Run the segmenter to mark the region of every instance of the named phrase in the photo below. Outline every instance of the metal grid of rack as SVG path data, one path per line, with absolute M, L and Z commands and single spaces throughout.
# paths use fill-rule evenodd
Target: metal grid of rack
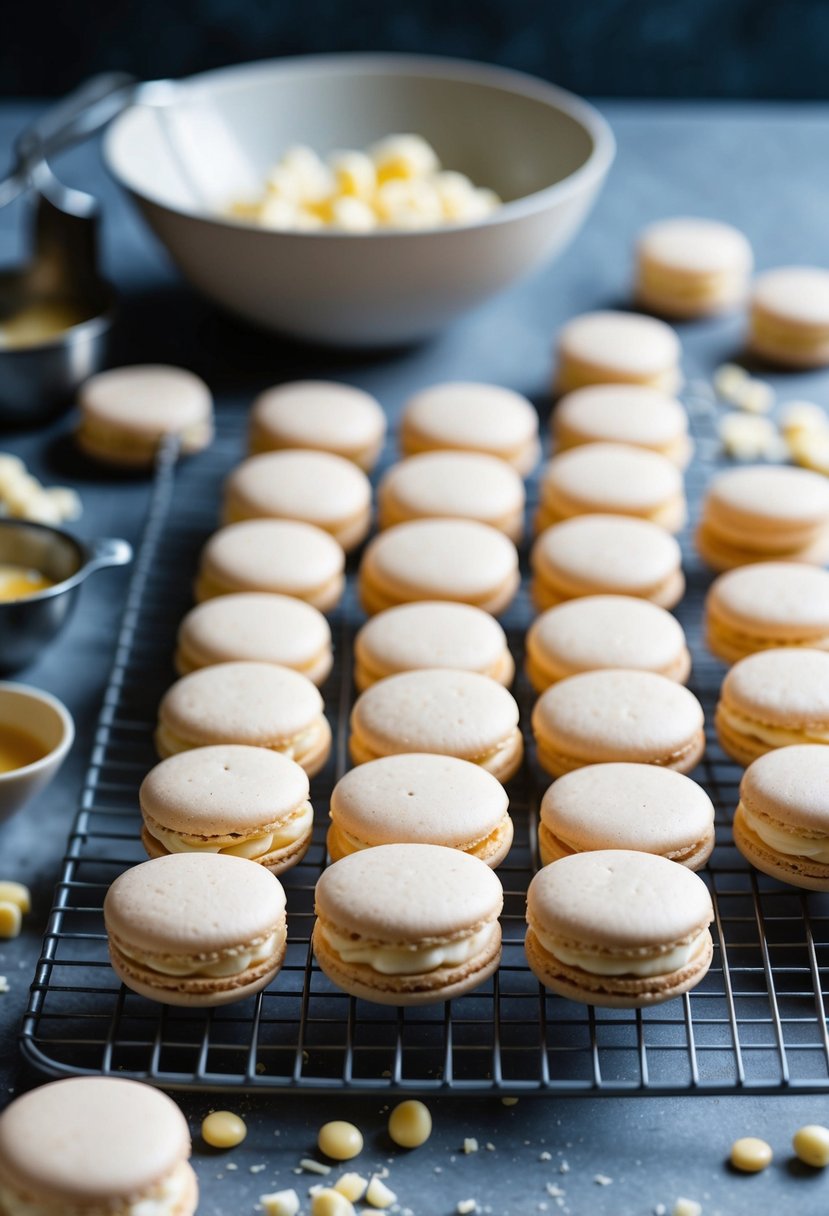
M 721 753 L 710 725 L 723 668 L 705 652 L 700 635 L 702 601 L 708 579 L 686 544 L 687 594 L 678 612 L 695 659 L 691 686 L 704 705 L 708 727 L 707 755 L 697 774 L 717 806 L 717 847 L 705 872 L 716 910 L 714 962 L 706 979 L 691 994 L 645 1011 L 593 1010 L 541 991 L 522 955 L 525 891 L 537 863 L 535 824 L 544 778 L 529 762 L 509 790 L 517 834 L 511 854 L 498 872 L 505 886 L 503 966 L 489 984 L 446 1005 L 396 1011 L 356 1000 L 334 989 L 314 964 L 310 949 L 314 883 L 326 861 L 325 834 L 329 792 L 347 765 L 347 721 L 352 700 L 351 642 L 361 619 L 352 580 L 333 619 L 336 665 L 323 690 L 336 741 L 330 762 L 311 787 L 316 816 L 313 845 L 300 865 L 282 877 L 288 894 L 289 942 L 285 965 L 272 985 L 256 998 L 212 1012 L 162 1007 L 122 989 L 108 964 L 101 909 L 106 888 L 120 870 L 145 858 L 138 839 L 137 785 L 155 761 L 151 737 L 159 698 L 174 676 L 171 659 L 177 623 L 191 604 L 189 579 L 202 544 L 215 526 L 221 479 L 243 454 L 243 424 L 238 415 L 221 414 L 216 442 L 209 452 L 178 466 L 173 451 L 162 453 L 78 812 L 71 831 L 22 1031 L 26 1058 L 46 1075 L 118 1073 L 169 1088 L 258 1091 L 621 1094 L 829 1091 L 829 1046 L 824 992 L 829 976 L 829 897 L 797 891 L 754 873 L 733 846 L 730 825 L 741 771 Z M 716 452 L 713 405 L 701 391 L 687 397 L 698 451 L 687 478 L 693 513 Z M 523 636 L 532 614 L 525 586 L 503 622 L 520 667 Z M 532 693 L 521 675 L 516 690 L 527 729 Z

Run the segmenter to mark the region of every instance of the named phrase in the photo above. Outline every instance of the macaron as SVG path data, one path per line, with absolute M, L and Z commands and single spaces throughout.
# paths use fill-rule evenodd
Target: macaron
M 189 750 L 172 756 L 155 766 L 144 779 L 139 790 L 139 803 L 143 821 L 142 842 L 150 858 L 183 853 L 227 855 L 247 858 L 278 874 L 301 861 L 312 839 L 313 809 L 309 799 L 309 779 L 303 768 L 287 757 L 264 748 L 235 745 L 215 745 Z
M 354 682 L 361 692 L 381 679 L 406 671 L 436 667 L 471 671 L 491 677 L 507 687 L 511 684 L 515 669 L 504 630 L 490 614 L 468 604 L 434 601 L 422 601 L 389 608 L 370 619 L 357 633 L 354 643 Z
M 191 1143 L 187 1122 L 177 1105 L 158 1088 L 118 1077 L 86 1076 L 61 1079 L 28 1091 L 10 1103 L 0 1117 L 0 1210 L 15 1216 L 98 1216 L 102 1213 L 193 1216 L 198 1202 L 198 1180 L 189 1162 Z
M 378 488 L 378 515 L 380 529 L 414 519 L 429 518 L 471 519 L 492 526 L 517 541 L 523 533 L 525 496 L 524 484 L 517 471 L 501 459 L 476 452 L 435 451 L 413 456 L 391 467 L 382 478 Z
M 565 325 L 558 335 L 557 349 L 558 361 L 555 389 L 559 395 L 593 384 L 620 383 L 644 385 L 673 395 L 683 383 L 680 368 L 681 347 L 675 331 L 665 323 L 654 318 L 620 311 L 598 311 L 577 316 Z
M 277 974 L 285 956 L 287 937 L 284 891 L 278 879 L 265 867 L 244 858 L 222 854 L 174 853 L 133 866 L 114 880 L 105 897 L 103 910 L 112 967 L 122 982 L 137 994 L 167 1005 L 206 1007 L 224 1005 L 249 997 L 267 986 Z
M 439 845 L 471 854 L 495 868 L 506 858 L 514 835 L 507 794 L 500 782 L 480 765 L 446 755 L 406 753 L 382 757 L 353 769 L 338 782 L 331 795 L 328 850 L 333 860 L 378 845 L 406 843 Z
M 238 592 L 260 592 L 281 594 L 304 600 L 321 611 L 329 611 L 338 603 L 345 586 L 345 557 L 342 547 L 330 535 L 313 525 L 287 520 L 252 520 L 219 529 L 209 540 L 202 551 L 195 591 L 198 601 Z
M 688 777 L 669 768 L 633 763 L 605 763 L 590 765 L 563 775 L 546 792 L 540 805 L 539 850 L 544 866 L 571 854 L 600 850 L 635 850 L 658 855 L 697 871 L 704 866 L 714 848 L 714 806 L 703 788 Z
M 87 455 L 106 463 L 131 468 L 151 467 L 162 441 L 169 436 L 179 436 L 181 454 L 193 454 L 207 447 L 213 438 L 213 407 L 211 394 L 206 384 L 192 372 L 177 367 L 149 364 L 122 367 L 98 373 L 82 384 L 78 398 L 80 418 L 75 438 L 79 446 Z
M 747 765 L 771 749 L 798 744 L 829 744 L 829 652 L 803 647 L 761 650 L 740 660 L 728 672 L 723 682 L 715 715 L 716 731 L 723 750 L 738 763 Z
M 329 381 L 308 380 L 282 384 L 264 391 L 255 400 L 251 411 L 249 448 L 252 454 L 285 449 L 304 449 L 328 452 L 349 460 L 369 472 L 378 459 L 386 435 L 386 419 L 383 409 L 372 395 L 353 386 Z
M 615 514 L 645 519 L 673 533 L 679 532 L 686 522 L 687 512 L 682 476 L 674 463 L 658 453 L 623 444 L 595 443 L 577 447 L 553 457 L 543 470 L 539 486 L 539 505 L 535 526 L 538 532 L 567 518 L 587 514 Z
M 252 456 L 236 467 L 224 485 L 224 523 L 231 523 L 260 518 L 297 520 L 318 527 L 331 535 L 348 551 L 358 546 L 368 533 L 371 520 L 371 488 L 365 473 L 349 460 L 324 451 L 284 450 Z
M 688 774 L 702 758 L 705 746 L 703 709 L 696 697 L 685 687 L 661 675 L 646 671 L 624 670 L 600 670 L 574 675 L 551 686 L 537 701 L 531 718 L 540 765 L 555 777 L 590 764 L 619 761 L 651 764 Z
M 705 631 L 707 647 L 725 663 L 733 663 L 750 654 L 766 649 L 800 646 L 829 651 L 829 572 L 814 566 L 797 562 L 760 562 L 723 573 L 712 583 L 705 600 Z
M 742 232 L 729 224 L 705 218 L 677 217 L 655 222 L 644 229 L 637 240 L 635 297 L 644 308 L 669 317 L 692 318 L 714 315 L 739 307 L 746 298 L 753 259 L 751 246 Z
M 696 534 L 696 545 L 702 559 L 715 570 L 724 570 L 768 559 L 799 561 L 820 565 L 829 559 L 829 480 L 814 471 L 783 466 L 761 465 L 730 469 L 714 477 L 709 484 L 703 502 L 700 524 Z
M 630 596 L 648 600 L 666 609 L 673 608 L 682 598 L 685 587 L 680 548 L 675 538 L 659 526 L 643 519 L 608 515 L 585 515 L 571 518 L 547 529 L 537 537 L 530 554 L 533 599 L 541 610 L 569 600 L 601 594 Z
M 490 867 L 473 855 L 436 844 L 385 844 L 348 855 L 326 869 L 316 885 L 315 902 L 317 919 L 313 931 L 313 950 L 319 967 L 335 986 L 354 996 L 384 1005 L 409 1006 L 445 1002 L 478 987 L 496 971 L 501 955 L 501 932 L 498 920 L 503 904 L 502 886 Z
M 753 286 L 750 305 L 749 349 L 770 362 L 791 368 L 812 368 L 829 365 L 829 270 L 805 266 L 788 266 L 769 271 L 757 277 Z
M 559 452 L 587 444 L 604 442 L 626 444 L 655 452 L 683 468 L 689 463 L 693 450 L 693 443 L 688 433 L 688 417 L 682 404 L 674 397 L 646 386 L 617 384 L 599 384 L 577 390 L 561 398 L 552 415 L 551 424 L 555 450 Z
M 310 604 L 288 596 L 253 592 L 220 596 L 197 605 L 183 619 L 178 631 L 175 665 L 179 674 L 184 675 L 203 667 L 234 661 L 270 662 L 298 671 L 319 685 L 327 678 L 333 663 L 331 630 L 324 616 Z
M 691 659 L 682 627 L 669 612 L 648 601 L 626 596 L 594 596 L 568 601 L 547 610 L 534 621 L 526 636 L 526 672 L 536 692 L 542 692 L 560 680 L 581 672 L 617 668 L 651 671 L 682 683 L 687 681 L 691 668 Z
M 712 962 L 713 944 L 709 928 L 714 916 L 709 890 L 694 871 L 653 853 L 625 850 L 601 850 L 564 857 L 537 873 L 528 888 L 526 952 L 530 967 L 544 987 L 570 1000 L 603 1007 L 638 1008 L 659 1004 L 691 990 L 703 979 Z
M 512 541 L 496 529 L 475 520 L 415 520 L 397 525 L 373 538 L 363 554 L 359 571 L 358 590 L 361 603 L 367 614 L 372 615 L 399 604 L 424 600 L 438 600 L 470 604 L 496 616 L 508 607 L 519 588 L 520 578 L 517 551 Z
M 801 888 L 829 892 L 829 746 L 814 745 L 800 746 L 794 745 L 768 752 L 752 762 L 743 775 L 733 826 L 735 844 L 744 857 L 756 868 L 772 877 Z
M 182 677 L 170 687 L 161 701 L 155 740 L 158 753 L 163 758 L 194 748 L 230 743 L 268 748 L 294 759 L 312 777 L 324 766 L 331 748 L 331 729 L 324 715 L 322 697 L 313 683 L 298 672 L 272 664 L 251 662 L 229 662 L 204 668 Z
M 528 475 L 538 462 L 540 451 L 538 415 L 529 401 L 518 393 L 500 386 L 470 382 L 450 382 L 432 386 L 419 391 L 406 402 L 401 420 L 400 443 L 403 454 L 410 456 L 421 452 L 447 449 L 478 452 L 498 457 L 510 464 L 523 476 Z
M 473 672 L 427 669 L 392 676 L 373 685 L 359 696 L 351 713 L 349 749 L 354 765 L 393 754 L 419 752 L 453 756 L 479 764 L 502 782 L 509 780 L 519 769 L 523 755 L 518 706 L 511 694 L 496 681 Z

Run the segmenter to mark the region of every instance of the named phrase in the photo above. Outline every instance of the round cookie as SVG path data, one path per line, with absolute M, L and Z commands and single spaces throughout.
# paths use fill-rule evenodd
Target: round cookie
M 829 572 L 811 565 L 795 562 L 759 562 L 723 573 L 712 583 L 705 601 L 705 623 L 706 643 L 713 654 L 728 664 L 761 650 L 784 647 L 803 646 L 829 651 Z
M 189 1161 L 191 1145 L 187 1121 L 173 1100 L 152 1086 L 117 1077 L 85 1076 L 58 1080 L 26 1092 L 10 1103 L 0 1117 L 0 1211 L 28 1216 L 96 1216 L 100 1213 L 166 1212 L 176 1216 L 195 1216 L 198 1198 L 198 1182 Z
M 189 750 L 172 756 L 155 766 L 145 777 L 139 791 L 139 803 L 143 821 L 142 842 L 150 858 L 176 853 L 221 854 L 249 858 L 278 875 L 300 861 L 310 845 L 313 828 L 313 809 L 309 800 L 309 778 L 302 768 L 289 758 L 265 748 L 234 745 L 215 745 Z
M 333 664 L 331 630 L 324 616 L 313 606 L 293 597 L 262 593 L 238 593 L 214 598 L 196 606 L 183 619 L 178 631 L 175 666 L 180 676 L 221 662 L 242 661 L 269 662 L 298 671 L 320 686 L 327 677 Z
M 608 670 L 588 672 L 569 677 L 550 687 L 537 701 L 531 718 L 540 764 L 554 778 L 589 764 L 619 761 L 653 764 L 688 774 L 702 758 L 705 746 L 703 711 L 698 700 L 687 688 L 663 676 L 644 671 Z
M 198 376 L 184 369 L 170 366 L 149 364 L 123 367 L 101 372 L 86 381 L 79 391 L 80 419 L 76 433 L 76 442 L 85 454 L 106 463 L 133 469 L 152 466 L 161 442 L 170 435 L 179 435 L 182 454 L 193 454 L 207 447 L 213 438 L 213 404 L 209 388 Z
M 716 731 L 723 750 L 739 764 L 747 765 L 770 750 L 796 744 L 829 744 L 829 652 L 802 647 L 762 650 L 740 660 L 728 672 L 723 682 L 715 715 Z
M 681 551 L 676 539 L 660 527 L 646 520 L 610 515 L 586 515 L 571 518 L 547 529 L 536 539 L 530 554 L 533 598 L 539 609 L 546 609 L 568 600 L 601 594 L 631 596 L 647 600 L 667 609 L 673 608 L 682 598 L 686 586 L 681 566 Z
M 788 266 L 769 271 L 757 277 L 753 286 L 750 309 L 749 349 L 763 358 L 785 367 L 812 368 L 829 364 L 829 270 L 804 266 Z
M 400 443 L 403 453 L 408 456 L 422 452 L 447 449 L 480 452 L 501 458 L 526 477 L 535 466 L 540 456 L 538 417 L 531 403 L 518 393 L 500 386 L 469 382 L 448 382 L 421 390 L 406 402 L 401 421 Z
M 372 615 L 398 604 L 424 600 L 442 600 L 470 604 L 495 615 L 505 611 L 520 586 L 518 555 L 513 542 L 495 529 L 475 521 L 461 520 L 417 520 L 397 525 L 374 537 L 365 550 L 360 564 L 358 589 L 361 603 L 367 614 Z
M 331 824 L 326 842 L 333 861 L 364 849 L 392 843 L 440 844 L 473 855 L 494 868 L 505 859 L 514 835 L 507 794 L 498 780 L 479 765 L 447 755 L 405 753 L 387 756 L 352 769 L 334 786 L 330 806 Z
M 576 853 L 553 863 L 536 874 L 528 889 L 526 951 L 531 970 L 546 988 L 570 1000 L 611 1008 L 643 1008 L 670 1000 L 695 987 L 708 973 L 714 949 L 708 925 L 715 919 L 707 886 L 692 870 L 654 854 L 625 850 Z
M 237 466 L 224 485 L 224 523 L 232 523 L 259 518 L 295 520 L 316 526 L 332 535 L 347 552 L 356 548 L 367 535 L 371 520 L 371 487 L 366 475 L 350 461 L 327 452 L 302 450 L 283 450 L 250 457 Z
M 422 601 L 389 608 L 370 619 L 359 631 L 354 642 L 354 682 L 361 692 L 379 680 L 406 671 L 434 667 L 473 671 L 490 677 L 508 687 L 514 677 L 514 664 L 503 628 L 491 615 L 470 605 L 460 603 Z
M 592 384 L 623 383 L 645 385 L 673 395 L 683 383 L 679 367 L 681 349 L 677 335 L 671 327 L 654 318 L 618 311 L 599 311 L 584 314 L 571 320 L 560 331 L 557 344 L 558 364 L 555 391 L 561 395 Z
M 829 481 L 816 472 L 783 466 L 761 465 L 730 469 L 716 476 L 709 484 L 703 503 L 701 519 L 695 540 L 700 555 L 709 566 L 720 571 L 767 559 L 795 560 L 821 565 L 829 558 Z
M 692 318 L 714 315 L 739 307 L 747 297 L 749 277 L 753 266 L 752 249 L 744 234 L 730 224 L 703 218 L 677 217 L 655 222 L 644 229 L 637 240 L 635 300 L 643 307 L 669 317 Z
M 539 487 L 539 506 L 535 524 L 538 532 L 567 518 L 587 514 L 617 514 L 645 519 L 672 532 L 679 532 L 686 522 L 687 511 L 681 474 L 671 461 L 657 453 L 623 444 L 593 443 L 572 449 L 554 457 L 543 470 Z
M 378 459 L 386 434 L 386 418 L 381 406 L 373 396 L 353 386 L 327 381 L 308 380 L 286 383 L 266 390 L 257 397 L 251 410 L 249 447 L 251 454 L 286 449 L 305 449 L 329 452 L 351 461 L 366 471 L 370 471 Z
M 523 532 L 525 496 L 524 485 L 518 473 L 503 460 L 475 452 L 434 451 L 413 456 L 391 467 L 382 478 L 378 488 L 378 516 L 380 529 L 414 519 L 429 518 L 471 519 L 494 527 L 518 542 Z
M 697 871 L 705 865 L 715 845 L 714 806 L 703 788 L 688 777 L 669 768 L 633 763 L 607 763 L 586 766 L 561 776 L 546 792 L 540 806 L 539 849 L 543 865 L 575 853 L 607 849 L 635 850 L 658 855 Z
M 103 910 L 112 967 L 123 983 L 139 995 L 168 1005 L 208 1007 L 232 1003 L 257 993 L 271 982 L 283 963 L 287 940 L 284 891 L 278 879 L 265 867 L 243 858 L 220 854 L 175 853 L 133 866 L 114 880 L 105 897 Z
M 327 533 L 309 524 L 286 520 L 252 520 L 219 529 L 209 540 L 202 551 L 195 591 L 197 601 L 238 592 L 260 592 L 282 594 L 304 600 L 321 611 L 328 611 L 337 605 L 345 586 L 345 555 L 340 545 Z
M 552 415 L 551 424 L 555 450 L 559 452 L 590 443 L 607 443 L 626 444 L 655 452 L 682 468 L 689 463 L 693 450 L 693 443 L 688 433 L 688 419 L 684 407 L 676 398 L 654 389 L 639 385 L 601 384 L 577 390 L 560 399 Z
M 651 671 L 682 683 L 687 682 L 692 663 L 683 629 L 670 613 L 648 601 L 627 596 L 594 596 L 565 602 L 546 611 L 533 622 L 526 636 L 526 673 L 539 694 L 561 679 L 586 671 L 617 668 Z
M 349 749 L 354 765 L 392 754 L 418 752 L 453 756 L 479 764 L 504 783 L 519 770 L 523 755 L 523 742 L 519 724 L 519 710 L 514 698 L 504 687 L 488 677 L 470 672 L 439 669 L 425 669 L 392 676 L 370 687 L 357 700 L 351 713 Z
M 740 785 L 740 796 L 733 823 L 735 845 L 746 859 L 765 874 L 804 889 L 829 892 L 829 746 L 808 745 L 782 747 L 761 756 L 746 769 Z
M 312 947 L 321 970 L 336 986 L 354 996 L 385 1005 L 408 1006 L 445 1002 L 477 987 L 495 972 L 501 957 L 501 933 L 498 921 L 504 898 L 499 880 L 487 865 L 472 855 L 435 844 L 385 844 L 346 856 L 324 871 L 316 886 L 316 920 Z
M 163 759 L 192 748 L 231 743 L 268 748 L 281 753 L 300 764 L 311 777 L 324 766 L 331 748 L 331 729 L 324 715 L 322 698 L 312 682 L 297 672 L 272 664 L 248 662 L 231 662 L 203 668 L 181 678 L 166 692 L 160 704 L 155 740 L 158 753 Z

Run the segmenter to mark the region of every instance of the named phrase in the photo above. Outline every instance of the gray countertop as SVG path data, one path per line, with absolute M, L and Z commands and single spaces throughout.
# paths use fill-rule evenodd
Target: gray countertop
M 448 378 L 493 380 L 528 393 L 546 415 L 552 334 L 574 312 L 625 303 L 633 236 L 648 220 L 673 213 L 708 214 L 734 222 L 750 236 L 761 268 L 791 262 L 829 263 L 829 106 L 617 103 L 603 107 L 619 138 L 618 162 L 585 230 L 561 260 L 421 348 L 373 357 L 324 354 L 289 346 L 218 315 L 183 286 L 104 173 L 95 147 L 76 150 L 59 166 L 68 180 L 98 192 L 106 204 L 106 268 L 124 295 L 114 362 L 162 360 L 184 364 L 203 374 L 224 403 L 243 410 L 258 389 L 283 379 L 317 373 L 353 381 L 376 393 L 393 415 L 412 387 Z M 204 1216 L 251 1213 L 260 1193 L 295 1185 L 302 1196 L 317 1178 L 293 1173 L 300 1157 L 313 1153 L 316 1129 L 328 1117 L 352 1118 L 363 1127 L 367 1147 L 358 1169 L 386 1164 L 402 1208 L 421 1216 L 447 1216 L 467 1197 L 499 1216 L 561 1211 L 586 1216 L 635 1216 L 686 1195 L 702 1202 L 705 1215 L 796 1211 L 801 1216 L 827 1211 L 829 1180 L 790 1163 L 790 1134 L 804 1122 L 829 1122 L 829 1097 L 746 1095 L 732 1098 L 528 1099 L 507 1108 L 498 1101 L 431 1100 L 436 1130 L 428 1146 L 414 1153 L 393 1152 L 384 1135 L 385 1114 L 376 1099 L 242 1098 L 223 1101 L 247 1117 L 251 1133 L 242 1148 L 218 1156 L 195 1144 Z M 103 572 L 85 587 L 79 610 L 59 643 L 21 677 L 62 697 L 76 717 L 78 741 L 58 780 L 33 805 L 0 829 L 0 876 L 18 878 L 33 887 L 34 908 L 19 939 L 0 945 L 0 968 L 11 988 L 0 1000 L 0 1093 L 11 1093 L 36 1081 L 19 1068 L 16 1037 L 65 840 L 87 761 L 92 728 L 111 658 L 128 573 Z M 86 504 L 78 532 L 138 537 L 148 494 L 147 482 L 94 476 L 73 457 L 65 420 L 46 432 L 3 436 L 3 448 L 18 453 L 47 481 L 75 484 Z M 734 319 L 682 327 L 688 372 L 704 375 L 739 350 L 742 321 Z M 732 1139 L 746 1133 L 769 1139 L 778 1159 L 758 1177 L 737 1177 L 724 1164 Z M 829 406 L 829 375 L 803 375 L 776 382 L 786 397 L 808 397 Z M 0 211 L 0 262 L 19 257 L 21 208 Z M 0 106 L 0 145 L 6 148 L 32 108 Z M 195 1134 L 211 1098 L 181 1098 Z M 464 1156 L 463 1138 L 476 1137 L 480 1151 Z

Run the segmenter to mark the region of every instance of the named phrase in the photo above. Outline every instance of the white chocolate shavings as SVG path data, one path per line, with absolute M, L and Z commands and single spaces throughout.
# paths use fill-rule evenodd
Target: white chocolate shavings
M 82 512 L 81 499 L 75 491 L 67 487 L 45 487 L 29 473 L 22 459 L 9 453 L 0 452 L 0 516 L 53 525 L 78 518 Z
M 326 1176 L 331 1173 L 332 1167 L 328 1165 L 309 1158 L 302 1158 L 299 1163 L 299 1170 L 324 1176 Z

